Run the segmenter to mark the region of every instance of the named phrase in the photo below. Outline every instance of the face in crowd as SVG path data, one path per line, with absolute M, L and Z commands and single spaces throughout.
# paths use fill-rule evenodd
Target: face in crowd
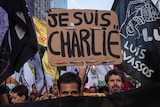
M 12 89 L 10 94 L 11 100 L 11 101 L 13 104 L 16 103 L 22 103 L 28 100 L 28 88 L 26 86 L 22 85 L 18 85 Z
M 123 73 L 123 72 L 116 70 L 112 70 L 108 72 L 105 77 L 106 86 L 108 87 L 109 93 L 111 95 L 115 93 L 118 93 L 122 91 L 124 86 L 125 78 L 124 74 Z
M 78 96 L 80 95 L 81 81 L 78 75 L 71 72 L 68 72 L 59 77 L 59 80 L 57 81 L 58 87 L 58 95 L 59 97 L 74 96 Z

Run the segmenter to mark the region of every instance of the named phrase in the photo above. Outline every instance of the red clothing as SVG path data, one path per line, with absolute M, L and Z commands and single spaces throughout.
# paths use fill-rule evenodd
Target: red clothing
M 129 90 L 128 82 L 125 80 L 124 85 L 124 90 Z M 119 68 L 118 67 L 114 65 L 114 70 L 118 70 L 122 72 L 125 72 Z
M 89 93 L 94 93 L 91 89 L 85 88 L 84 87 L 84 92 Z

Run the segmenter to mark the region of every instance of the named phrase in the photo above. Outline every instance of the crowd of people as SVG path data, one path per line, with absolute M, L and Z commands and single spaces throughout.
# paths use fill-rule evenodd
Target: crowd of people
M 46 82 L 44 82 L 44 84 L 42 88 L 38 91 L 36 88 L 35 84 L 32 85 L 32 92 L 29 93 L 28 88 L 24 85 L 16 85 L 13 89 L 9 90 L 9 88 L 5 85 L 1 85 L 0 103 L 3 104 L 9 104 L 14 103 L 12 104 L 18 103 L 22 103 L 30 101 L 38 101 L 50 99 L 54 99 L 59 97 L 74 96 L 74 97 L 79 96 L 83 96 L 87 95 L 92 96 L 100 96 L 96 93 L 101 93 L 100 97 L 101 96 L 105 96 L 110 95 L 124 91 L 124 87 L 125 77 L 124 73 L 118 70 L 111 70 L 105 75 L 105 79 L 106 85 L 104 86 L 99 87 L 97 86 L 93 86 L 88 89 L 84 88 L 85 83 L 86 79 L 86 73 L 87 65 L 84 61 L 82 66 L 79 66 L 79 71 L 77 74 L 72 72 L 67 72 L 60 76 L 57 82 L 57 84 L 52 84 L 54 85 L 50 88 L 51 89 L 45 92 L 47 93 L 42 94 L 42 90 L 45 88 L 46 84 Z

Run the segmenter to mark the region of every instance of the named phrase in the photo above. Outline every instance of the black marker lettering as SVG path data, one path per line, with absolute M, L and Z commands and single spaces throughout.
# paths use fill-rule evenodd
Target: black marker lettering
M 69 13 L 62 13 L 60 14 L 59 15 L 59 26 L 65 26 L 63 27 L 68 26 L 67 23 L 62 23 L 65 22 L 69 21 L 68 17 L 66 18 L 64 17 L 69 15 L 67 14 Z
M 110 31 L 108 37 L 108 51 L 110 55 L 116 58 L 120 58 L 120 56 L 118 55 L 113 54 L 111 50 L 111 45 L 118 45 L 118 42 L 111 42 L 111 37 L 113 33 L 119 34 L 118 33 L 118 31 Z
M 78 52 L 78 57 L 82 56 L 81 55 L 80 45 L 79 44 L 77 35 L 75 31 L 73 32 L 72 43 L 72 51 L 73 57 L 75 57 L 75 49 L 77 46 L 77 51 L 76 52 Z
M 54 35 L 55 37 L 55 34 L 59 34 L 57 30 L 56 32 L 51 33 L 50 37 L 49 35 L 48 44 L 48 48 L 52 54 L 56 55 L 60 55 L 60 52 L 58 50 L 57 52 L 52 49 L 51 44 L 53 37 Z M 60 35 L 58 35 L 58 36 L 59 36 Z
M 98 26 L 98 10 L 96 10 L 95 19 L 95 25 Z
M 105 13 L 101 15 L 101 19 L 107 23 L 102 22 L 104 23 L 99 25 L 101 26 L 105 26 L 105 27 L 109 26 L 111 22 L 109 21 L 111 20 L 107 19 L 107 15 L 108 16 L 112 15 L 109 13 Z
M 69 57 L 71 57 L 71 53 L 70 48 L 71 50 L 70 43 L 70 36 L 68 31 L 66 36 L 65 34 L 65 37 L 67 37 L 67 41 L 65 43 L 64 38 L 64 36 L 62 30 L 60 34 L 61 40 L 61 52 L 62 52 L 61 56 L 64 57 L 65 57 L 65 44 L 67 46 L 68 54 Z
M 93 22 L 93 16 L 94 18 L 93 13 L 90 13 L 90 19 L 89 21 L 87 17 L 88 16 L 89 16 L 87 13 L 84 13 L 84 20 L 86 23 L 87 24 L 92 24 Z
M 96 30 L 92 29 L 91 32 L 92 30 L 92 37 L 91 42 L 92 40 L 91 44 L 92 48 L 91 51 L 92 49 L 92 54 L 96 56 L 101 55 L 101 52 L 96 52 L 95 49 L 95 35 L 94 31 Z
M 90 35 L 89 31 L 85 29 L 81 29 L 80 32 L 81 48 L 81 50 L 83 54 L 82 55 L 84 58 L 84 47 L 83 49 L 85 43 L 87 54 L 87 56 L 91 55 L 90 50 L 90 46 L 88 41 L 86 40 L 88 39 Z
M 104 29 L 103 32 L 103 42 L 102 40 L 103 46 L 102 45 L 103 48 L 103 55 L 107 56 L 106 55 L 106 29 Z
M 51 27 L 56 27 L 57 25 L 57 19 L 56 18 L 57 14 L 48 14 L 48 16 L 50 16 L 53 20 L 54 21 L 48 20 L 48 25 Z
M 82 12 L 75 12 L 73 16 L 74 16 L 74 18 L 78 20 L 77 24 L 76 22 L 73 24 L 77 25 L 81 25 L 82 23 L 82 18 L 81 18 L 77 15 L 82 15 Z

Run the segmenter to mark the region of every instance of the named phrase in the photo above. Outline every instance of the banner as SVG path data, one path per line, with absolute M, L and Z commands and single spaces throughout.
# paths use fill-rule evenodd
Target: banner
M 25 0 L 16 0 L 12 1 L 8 0 L 1 0 L 0 3 L 0 15 L 1 13 L 0 21 L 1 19 L 0 28 L 0 33 L 2 37 L 1 36 L 0 49 L 0 83 L 9 76 L 15 72 L 13 71 L 19 71 L 19 70 L 28 59 L 34 56 L 38 49 L 37 46 L 37 40 L 36 35 L 33 28 L 32 24 L 32 20 L 29 13 Z
M 37 18 L 33 17 L 33 19 L 36 31 L 38 42 L 38 43 L 44 47 L 47 47 L 47 37 L 46 24 L 45 22 Z
M 59 73 L 58 72 L 57 67 L 55 67 L 51 66 L 48 62 L 48 57 L 47 50 L 45 50 L 42 60 L 42 65 L 45 72 L 47 74 L 51 75 L 52 77 L 53 82 L 56 83 L 56 81 L 57 81 L 59 77 Z
M 115 0 L 115 1 L 112 8 L 118 15 L 119 23 L 120 27 L 121 45 L 123 56 L 123 60 L 122 64 L 118 65 L 123 71 L 130 75 L 141 83 L 141 86 L 148 85 L 155 82 L 160 81 L 160 59 L 159 61 L 160 55 L 160 15 L 157 9 L 153 3 L 149 0 Z
M 44 71 L 42 67 L 41 59 L 40 58 L 39 51 L 38 51 L 33 58 L 28 60 L 27 62 L 29 63 L 30 67 L 31 69 L 32 67 L 32 71 L 35 75 L 35 84 L 38 91 L 40 90 L 44 83 L 43 83 L 45 79 L 44 76 L 45 76 Z
M 153 85 L 145 87 L 141 87 L 137 89 L 132 89 L 134 90 L 127 91 L 120 93 L 119 93 L 105 97 L 90 97 L 86 96 L 76 97 L 70 97 L 72 96 L 58 98 L 54 99 L 50 99 L 41 101 L 29 101 L 25 103 L 15 104 L 7 104 L 5 105 L 1 104 L 0 106 L 3 107 L 159 107 L 160 103 L 160 91 L 159 93 L 160 87 L 160 83 L 158 83 Z
M 29 91 L 30 94 L 32 91 L 32 86 L 35 82 L 35 78 L 33 73 L 30 67 L 29 68 L 29 63 L 27 62 L 25 63 L 24 64 L 20 70 L 21 74 L 21 81 L 23 85 L 27 86 L 27 87 Z M 19 84 L 20 84 L 20 83 L 19 82 Z
M 160 11 L 160 1 L 158 0 L 157 3 L 158 10 Z
M 1 22 L 0 25 L 0 69 L 0 83 L 4 80 L 9 76 L 15 72 L 13 71 L 19 71 L 19 70 L 28 59 L 34 56 L 38 49 L 38 47 L 36 35 L 34 29 L 32 25 L 32 20 L 27 7 L 25 0 L 13 0 L 15 1 L 7 0 L 1 0 L 0 3 L 0 17 Z

